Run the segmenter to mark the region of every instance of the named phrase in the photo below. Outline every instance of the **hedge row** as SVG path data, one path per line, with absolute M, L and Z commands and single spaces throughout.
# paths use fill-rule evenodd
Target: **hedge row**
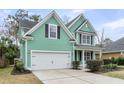
M 118 58 L 114 59 L 116 58 L 109 59 L 105 59 L 103 60 L 104 64 L 104 65 L 112 63 L 113 64 L 124 65 L 124 58 L 120 57 Z

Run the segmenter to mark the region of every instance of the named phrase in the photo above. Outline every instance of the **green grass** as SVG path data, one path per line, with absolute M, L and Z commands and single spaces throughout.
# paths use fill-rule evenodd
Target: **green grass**
M 124 66 L 118 66 L 119 69 L 117 71 L 113 71 L 104 73 L 101 74 L 108 76 L 117 78 L 124 79 Z
M 11 72 L 13 68 L 14 67 L 10 66 L 6 68 L 0 68 L 0 84 L 42 84 L 42 82 L 35 76 L 31 73 L 29 74 L 15 75 L 11 75 Z

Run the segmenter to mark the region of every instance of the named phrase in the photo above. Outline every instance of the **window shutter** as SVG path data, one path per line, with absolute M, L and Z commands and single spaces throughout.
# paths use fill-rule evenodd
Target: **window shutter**
M 81 36 L 83 35 L 79 34 L 79 42 L 81 45 L 81 39 L 82 37 Z
M 45 24 L 45 37 L 49 38 L 48 37 L 48 33 L 49 35 L 48 29 L 49 25 L 47 24 Z
M 93 60 L 93 51 L 91 51 L 91 60 Z
M 93 45 L 93 36 L 91 36 L 91 45 Z
M 60 26 L 57 26 L 57 38 L 60 39 Z

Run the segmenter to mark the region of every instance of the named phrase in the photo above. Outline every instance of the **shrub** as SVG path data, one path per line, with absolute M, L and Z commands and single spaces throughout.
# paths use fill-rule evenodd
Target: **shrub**
M 114 57 L 111 59 L 103 59 L 103 61 L 104 65 L 111 64 L 117 64 L 117 62 L 115 58 Z
M 22 61 L 17 61 L 15 64 L 16 68 L 19 69 L 24 69 L 24 65 Z
M 103 59 L 104 66 L 105 65 L 112 63 L 112 60 L 110 59 Z
M 79 69 L 80 61 L 73 61 L 72 64 L 73 69 Z
M 16 70 L 20 72 L 23 72 L 24 70 L 24 63 L 21 61 L 15 61 L 14 68 Z
M 24 67 L 24 63 L 23 62 L 18 60 L 18 62 L 16 59 L 14 66 L 14 67 L 11 73 L 13 75 L 26 74 L 31 73 L 31 71 L 25 69 Z
M 103 61 L 101 60 L 87 60 L 86 62 L 88 70 L 89 68 L 91 72 L 92 71 L 99 71 L 101 68 L 102 63 L 103 65 Z
M 109 64 L 101 66 L 105 69 L 111 70 L 116 69 L 118 65 L 116 64 Z
M 119 65 L 124 65 L 124 58 L 120 57 L 116 59 L 116 61 L 118 64 Z

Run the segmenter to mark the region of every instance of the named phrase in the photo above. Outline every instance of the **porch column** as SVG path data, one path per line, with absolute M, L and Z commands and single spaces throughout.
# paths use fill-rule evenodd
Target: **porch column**
M 100 49 L 99 59 L 101 60 L 102 56 L 102 50 Z
M 96 58 L 95 51 L 93 51 L 93 60 L 97 59 Z
M 76 50 L 76 61 L 79 61 L 79 57 L 78 50 Z
M 84 61 L 85 63 L 84 56 L 84 50 L 82 50 L 82 59 L 83 69 L 85 68 L 85 64 Z

